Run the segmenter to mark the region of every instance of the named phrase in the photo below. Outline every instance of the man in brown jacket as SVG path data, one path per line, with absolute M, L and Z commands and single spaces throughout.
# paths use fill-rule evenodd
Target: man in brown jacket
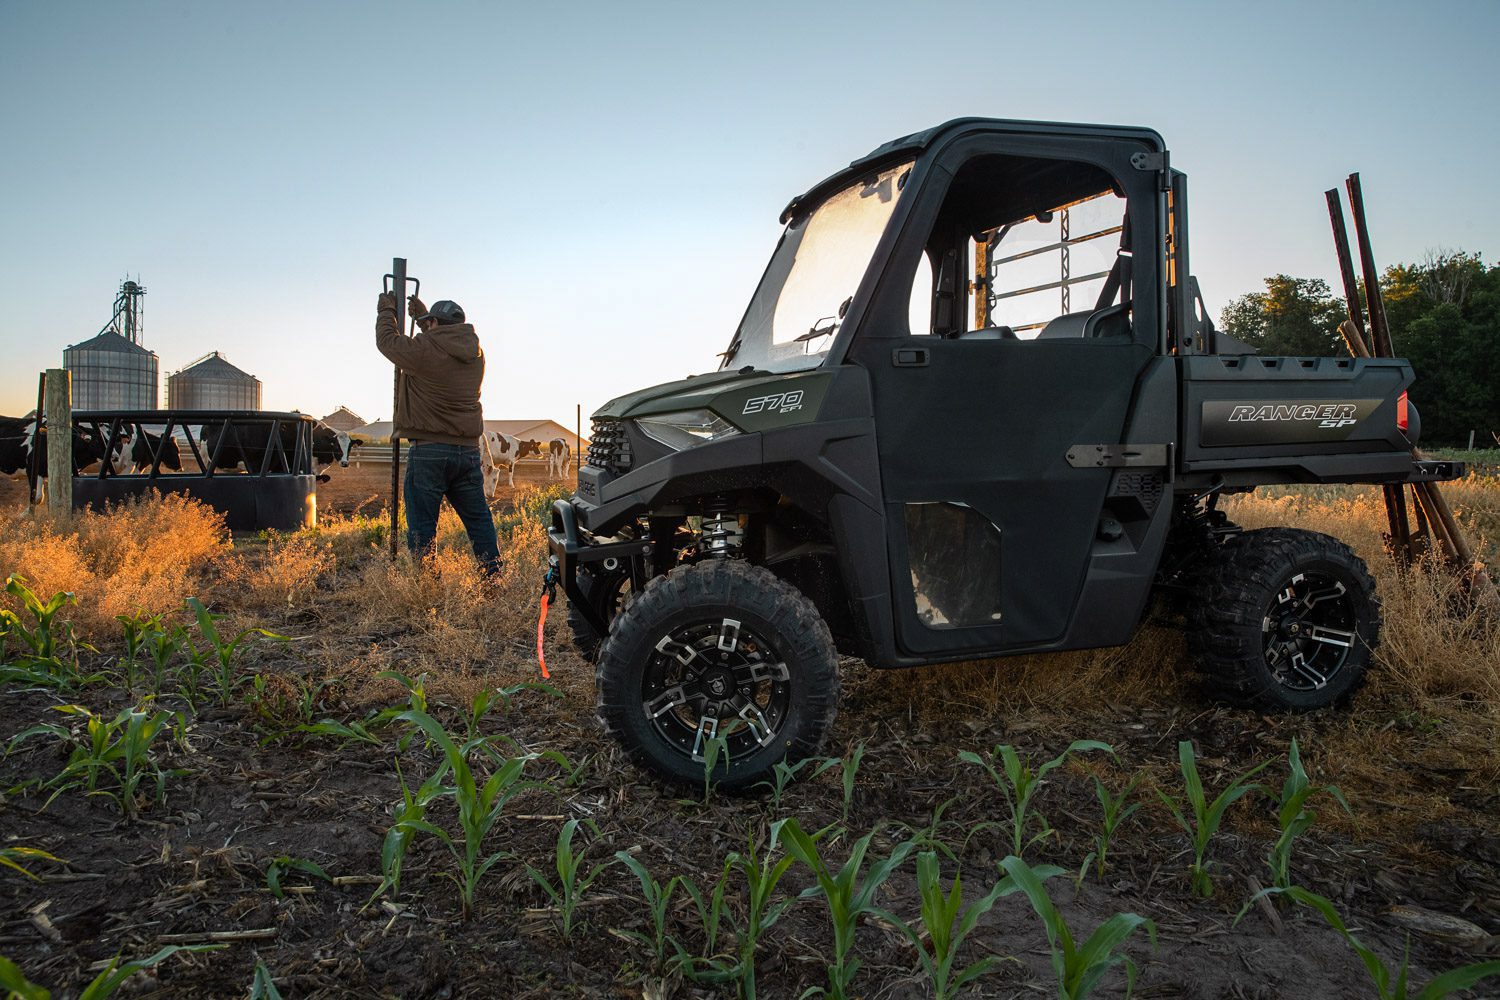
M 379 296 L 376 329 L 377 348 L 402 371 L 392 434 L 410 441 L 404 485 L 410 550 L 424 556 L 434 543 L 440 506 L 445 495 L 462 520 L 475 554 L 487 574 L 493 574 L 501 565 L 495 528 L 485 496 L 478 443 L 484 429 L 480 398 L 485 363 L 476 332 L 457 303 L 447 300 L 436 302 L 429 311 L 416 296 L 409 297 L 409 307 L 422 332 L 406 338 L 396 324 L 394 293 Z

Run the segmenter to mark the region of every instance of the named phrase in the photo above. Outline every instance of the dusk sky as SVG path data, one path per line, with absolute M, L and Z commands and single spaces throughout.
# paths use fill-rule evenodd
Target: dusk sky
M 263 380 L 265 407 L 324 413 L 343 403 L 370 419 L 390 416 L 391 368 L 373 348 L 374 301 L 392 256 L 406 256 L 427 297 L 459 300 L 478 329 L 490 361 L 483 399 L 487 417 L 572 419 L 622 391 L 713 368 L 773 248 L 787 199 L 885 140 L 963 115 L 1141 124 L 1159 130 L 1190 180 L 1193 263 L 1212 313 L 1276 272 L 1337 280 L 1322 191 L 1361 171 L 1378 262 L 1414 261 L 1430 248 L 1500 252 L 1500 204 L 1493 185 L 1500 158 L 1492 51 L 1500 32 L 1500 2 L 1188 4 L 689 4 L 79 3 L 0 0 L 0 120 L 7 143 L 0 165 L 0 271 L 5 291 L 0 412 L 18 415 L 33 406 L 37 372 L 104 326 L 120 280 L 137 276 L 146 287 L 144 337 L 168 374 L 213 349 Z

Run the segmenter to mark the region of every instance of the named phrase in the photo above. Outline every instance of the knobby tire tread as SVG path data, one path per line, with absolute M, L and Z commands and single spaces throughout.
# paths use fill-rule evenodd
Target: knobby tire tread
M 672 785 L 702 784 L 702 766 L 688 759 L 680 771 L 666 772 L 625 726 L 626 713 L 642 711 L 638 692 L 617 691 L 611 673 L 633 676 L 627 658 L 650 655 L 652 628 L 685 607 L 726 605 L 745 609 L 767 620 L 798 661 L 787 666 L 805 678 L 803 697 L 792 707 L 801 717 L 786 746 L 785 760 L 792 763 L 817 755 L 834 723 L 841 694 L 838 660 L 832 635 L 813 603 L 800 591 L 765 568 L 735 559 L 719 559 L 678 567 L 648 583 L 643 592 L 615 617 L 596 662 L 596 713 L 605 731 L 622 746 L 634 764 Z M 725 791 L 740 790 L 767 776 L 770 765 L 759 772 L 737 775 L 732 772 L 716 783 Z
M 1362 684 L 1383 623 L 1375 583 L 1362 559 L 1346 544 L 1330 536 L 1307 530 L 1277 527 L 1248 531 L 1226 542 L 1215 556 L 1206 561 L 1199 577 L 1198 597 L 1189 615 L 1188 650 L 1217 698 L 1240 706 L 1274 710 L 1306 710 L 1344 701 Z M 1342 669 L 1353 673 L 1324 704 L 1298 704 L 1287 699 L 1265 665 L 1261 623 L 1278 584 L 1291 570 L 1312 568 L 1319 564 L 1341 568 L 1352 580 L 1369 609 L 1370 620 L 1355 623 L 1364 648 L 1353 651 Z

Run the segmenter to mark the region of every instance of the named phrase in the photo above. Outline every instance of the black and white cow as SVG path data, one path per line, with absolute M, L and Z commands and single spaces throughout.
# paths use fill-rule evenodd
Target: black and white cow
M 259 472 L 265 456 L 269 437 L 269 426 L 265 424 L 232 427 L 226 436 L 223 424 L 205 424 L 200 438 L 206 450 L 205 460 L 215 453 L 221 436 L 227 437 L 214 463 L 216 469 L 243 469 L 248 472 Z M 320 481 L 328 481 L 325 470 L 335 462 L 346 468 L 353 450 L 364 443 L 346 432 L 337 431 L 319 421 L 313 429 L 313 460 Z M 285 420 L 280 427 L 279 438 L 282 452 L 290 464 L 295 448 L 295 427 Z
M 0 417 L 0 473 L 11 474 L 30 471 L 33 445 L 37 450 L 37 472 L 38 478 L 33 500 L 40 501 L 48 471 L 47 429 L 45 425 L 37 431 L 34 418 Z M 91 432 L 74 427 L 72 431 L 72 472 L 75 476 L 85 469 L 109 457 L 115 470 L 122 469 L 124 435 L 119 436 L 112 456 L 103 439 Z
M 555 438 L 548 442 L 548 450 L 547 455 L 549 477 L 554 475 L 558 478 L 566 478 L 571 458 L 571 451 L 568 442 L 561 438 Z
M 522 440 L 500 431 L 485 431 L 480 440 L 481 465 L 484 479 L 485 496 L 493 498 L 498 488 L 500 467 L 504 466 L 507 471 L 509 486 L 514 486 L 515 463 L 529 455 L 541 455 L 540 443 L 533 440 Z
M 160 457 L 160 468 L 180 472 L 182 468 L 180 449 L 175 439 L 170 436 L 157 435 L 141 429 L 140 434 L 131 441 L 130 456 L 133 470 L 136 474 L 152 470 L 156 455 Z

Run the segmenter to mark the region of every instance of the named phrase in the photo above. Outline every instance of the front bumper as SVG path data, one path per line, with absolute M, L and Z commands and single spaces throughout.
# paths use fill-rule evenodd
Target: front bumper
M 614 569 L 609 564 L 613 559 L 618 561 L 615 565 L 628 565 L 632 576 L 632 585 L 640 590 L 645 584 L 645 561 L 653 551 L 652 540 L 600 540 L 578 527 L 577 513 L 571 500 L 560 499 L 553 502 L 548 538 L 551 554 L 556 559 L 561 581 L 570 602 L 600 637 L 608 634 L 608 624 L 585 595 L 578 581 L 579 564 L 605 564 L 605 568 Z

